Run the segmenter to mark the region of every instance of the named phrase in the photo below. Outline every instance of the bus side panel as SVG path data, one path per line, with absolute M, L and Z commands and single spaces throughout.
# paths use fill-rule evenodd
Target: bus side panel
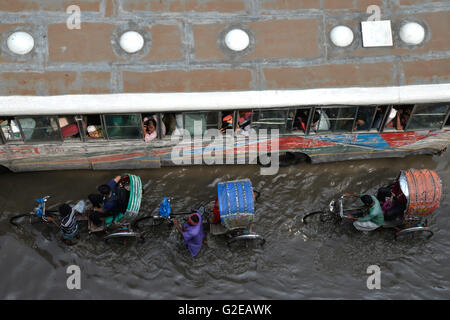
M 112 142 L 110 141 L 107 145 L 99 143 L 95 145 L 89 143 L 85 144 L 87 149 L 88 159 L 94 170 L 125 169 L 134 169 L 157 168 L 161 167 L 160 159 L 151 153 L 149 145 L 142 141 L 118 141 Z
M 57 170 L 84 169 L 91 169 L 91 166 L 87 159 L 85 149 L 82 143 L 53 144 L 45 143 L 46 144 L 35 145 L 29 144 L 31 145 L 6 145 L 6 152 L 10 162 L 10 169 L 15 172 L 28 171 Z
M 12 170 L 10 167 L 11 167 L 10 161 L 9 160 L 7 156 L 7 149 L 5 145 L 0 145 L 0 166 L 7 169 Z M 1 169 L 0 172 L 2 171 Z

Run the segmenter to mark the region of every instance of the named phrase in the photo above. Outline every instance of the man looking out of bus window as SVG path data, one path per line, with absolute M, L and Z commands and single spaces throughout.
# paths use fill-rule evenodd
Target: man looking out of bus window
M 93 213 L 88 217 L 96 226 L 100 226 L 102 222 L 99 218 L 105 218 L 109 216 L 114 216 L 119 213 L 119 200 L 117 194 L 117 185 L 121 178 L 121 176 L 117 176 L 106 184 L 102 185 L 98 187 L 99 194 L 90 194 L 88 198 L 92 204 L 93 208 L 92 207 Z
M 360 194 L 353 194 L 347 193 L 343 196 L 350 197 L 359 197 L 364 204 L 369 207 L 369 212 L 366 216 L 359 218 L 353 223 L 356 229 L 363 231 L 372 231 L 383 225 L 384 221 L 384 217 L 382 209 L 378 200 L 376 197 L 370 195 Z
M 102 138 L 103 136 L 101 132 L 96 126 L 92 125 L 91 125 L 87 127 L 88 137 L 89 138 Z

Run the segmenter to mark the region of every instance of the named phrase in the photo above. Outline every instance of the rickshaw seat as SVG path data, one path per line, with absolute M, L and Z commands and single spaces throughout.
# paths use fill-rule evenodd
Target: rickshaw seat
M 105 219 L 105 226 L 107 227 L 114 223 L 118 223 L 124 216 L 125 215 L 121 213 L 115 216 L 110 216 L 106 218 Z

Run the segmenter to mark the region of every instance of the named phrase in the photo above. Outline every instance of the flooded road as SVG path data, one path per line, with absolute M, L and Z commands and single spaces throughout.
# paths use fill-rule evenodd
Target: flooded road
M 140 176 L 146 188 L 141 209 L 148 213 L 155 211 L 164 196 L 177 197 L 173 205 L 175 211 L 185 210 L 205 200 L 214 199 L 218 182 L 243 178 L 250 178 L 254 187 L 262 193 L 256 207 L 255 230 L 267 239 L 263 249 L 228 248 L 223 238 L 208 236 L 208 242 L 195 259 L 191 258 L 175 229 L 165 225 L 147 234 L 145 243 L 130 242 L 125 245 L 108 245 L 94 235 L 89 237 L 83 224 L 81 241 L 75 246 L 69 247 L 62 243 L 55 227 L 40 224 L 19 229 L 9 224 L 8 218 L 33 209 L 35 198 L 51 194 L 49 206 L 55 208 L 63 202 L 84 199 L 100 185 L 121 171 L 70 171 L 5 174 L 0 174 L 0 249 L 1 299 L 213 299 L 308 299 L 316 298 L 375 299 L 450 299 L 450 196 L 450 151 L 442 156 L 418 156 L 401 159 L 388 159 L 321 164 L 301 164 L 280 169 L 275 176 L 262 176 L 258 166 L 214 166 L 165 168 L 157 170 L 140 170 L 131 172 Z M 374 194 L 378 188 L 396 177 L 400 169 L 423 168 L 436 170 L 443 182 L 443 198 L 440 206 L 430 218 L 435 234 L 430 240 L 394 242 L 394 230 L 385 229 L 366 234 L 356 231 L 352 225 L 318 224 L 303 225 L 301 219 L 304 213 L 326 207 L 330 200 L 346 192 L 368 192 Z M 66 268 L 73 264 L 81 267 L 81 290 L 68 290 Z M 369 265 L 378 265 L 381 270 L 381 290 L 369 290 L 366 285 Z

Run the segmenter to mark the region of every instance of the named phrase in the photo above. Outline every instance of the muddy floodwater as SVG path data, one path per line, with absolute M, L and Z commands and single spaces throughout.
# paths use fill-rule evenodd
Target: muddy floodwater
M 208 242 L 197 257 L 191 258 L 175 228 L 163 225 L 145 233 L 145 243 L 107 244 L 95 235 L 88 236 L 86 226 L 81 224 L 81 241 L 72 247 L 62 244 L 57 228 L 43 224 L 29 225 L 19 228 L 10 225 L 9 218 L 33 208 L 35 198 L 51 194 L 49 204 L 52 209 L 64 202 L 74 203 L 95 191 L 97 186 L 106 182 L 121 171 L 68 171 L 0 174 L 0 299 L 285 299 L 343 298 L 348 299 L 450 299 L 450 186 L 449 152 L 441 156 L 418 156 L 394 159 L 355 161 L 312 165 L 304 164 L 281 168 L 276 175 L 262 176 L 258 166 L 215 166 L 181 167 L 131 171 L 141 177 L 145 190 L 141 210 L 149 214 L 155 211 L 164 196 L 176 197 L 173 204 L 174 211 L 186 210 L 201 202 L 215 199 L 217 182 L 250 177 L 254 188 L 262 193 L 256 205 L 255 231 L 264 236 L 267 242 L 262 248 L 229 248 L 224 238 L 208 235 Z M 423 168 L 436 170 L 443 182 L 443 198 L 440 206 L 428 221 L 436 234 L 428 240 L 393 241 L 394 231 L 386 228 L 367 234 L 359 232 L 350 224 L 325 223 L 303 225 L 301 218 L 304 213 L 326 207 L 330 201 L 345 192 L 368 192 L 374 194 L 378 188 L 396 177 L 400 169 Z M 66 285 L 67 277 L 66 270 L 69 265 L 79 265 L 81 272 L 81 290 L 69 290 Z M 367 285 L 367 267 L 377 264 L 381 271 L 381 290 L 368 290 Z

